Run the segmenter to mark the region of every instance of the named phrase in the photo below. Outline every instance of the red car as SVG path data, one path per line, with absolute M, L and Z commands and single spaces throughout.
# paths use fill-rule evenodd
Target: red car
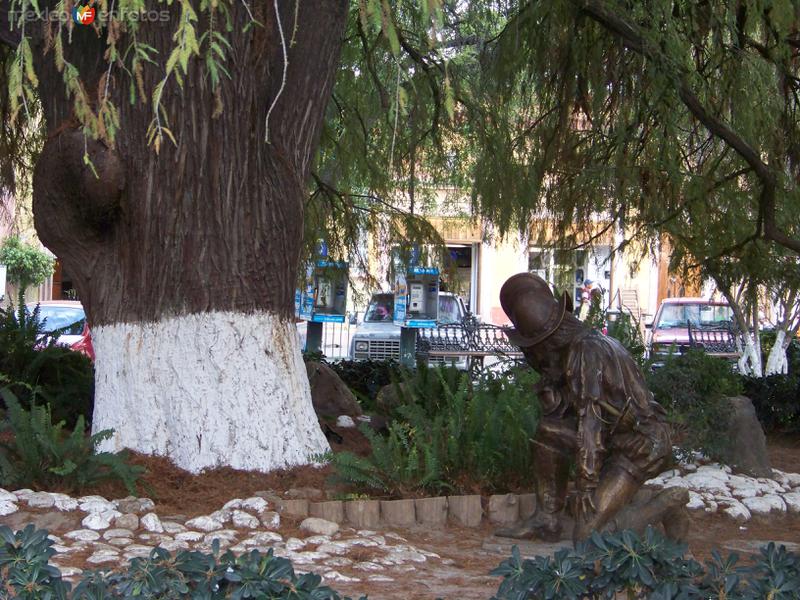
M 91 360 L 95 358 L 90 330 L 86 320 L 86 316 L 81 303 L 77 301 L 54 300 L 39 302 L 39 316 L 43 328 L 43 332 L 47 334 L 58 332 L 59 336 L 56 343 L 87 355 Z M 36 307 L 37 303 L 31 303 L 26 306 L 31 313 Z
M 652 324 L 647 327 L 651 330 L 649 342 L 649 349 L 651 358 L 664 358 L 672 351 L 676 352 L 683 346 L 688 345 L 689 341 L 688 326 L 691 321 L 692 327 L 708 327 L 723 326 L 732 322 L 733 312 L 727 303 L 707 300 L 702 298 L 679 297 L 664 299 L 656 314 Z

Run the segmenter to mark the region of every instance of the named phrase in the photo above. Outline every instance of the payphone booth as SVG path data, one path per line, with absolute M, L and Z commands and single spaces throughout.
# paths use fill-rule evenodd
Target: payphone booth
M 394 313 L 393 318 L 395 324 L 401 326 L 400 355 L 401 364 L 410 367 L 414 367 L 416 356 L 416 349 L 417 329 L 436 327 L 438 319 L 439 269 L 434 267 L 409 266 L 405 274 L 398 275 L 396 280 L 395 291 Z
M 322 350 L 323 323 L 345 323 L 349 274 L 349 266 L 347 262 L 330 260 L 321 257 L 307 270 L 302 287 L 295 292 L 295 314 L 297 318 L 307 321 L 305 351 L 318 352 Z
M 348 262 L 334 261 L 321 259 L 316 262 L 313 279 L 313 288 L 312 311 L 310 321 L 319 323 L 330 322 L 343 323 L 345 320 L 348 283 Z

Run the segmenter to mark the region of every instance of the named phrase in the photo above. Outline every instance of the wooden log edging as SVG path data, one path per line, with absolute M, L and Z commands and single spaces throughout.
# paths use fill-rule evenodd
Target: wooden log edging
M 311 502 L 301 499 L 283 501 L 278 509 L 285 514 L 297 518 L 312 516 L 361 529 L 374 529 L 382 526 L 405 528 L 419 526 L 438 529 L 450 524 L 464 527 L 475 528 L 486 522 L 496 525 L 508 525 L 530 517 L 536 510 L 536 497 L 534 493 L 522 494 L 500 494 L 483 497 L 477 495 L 429 497 L 416 499 L 382 500 L 359 499 L 343 501 L 336 500 Z

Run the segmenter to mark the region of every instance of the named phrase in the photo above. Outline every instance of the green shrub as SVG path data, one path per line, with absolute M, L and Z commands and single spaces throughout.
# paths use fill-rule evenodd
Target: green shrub
M 510 557 L 491 573 L 504 578 L 493 600 L 556 599 L 573 600 L 582 599 L 595 600 L 617 598 L 752 600 L 795 600 L 800 594 L 800 557 L 770 543 L 749 566 L 737 566 L 738 556 L 734 553 L 724 560 L 716 551 L 705 569 L 694 560 L 685 558 L 686 547 L 672 542 L 649 528 L 641 538 L 631 531 L 615 533 L 594 533 L 590 539 L 571 549 L 560 550 L 552 557 L 537 557 L 531 560 L 523 560 L 515 546 Z
M 30 244 L 23 242 L 16 236 L 10 236 L 5 239 L 0 247 L 0 263 L 7 266 L 7 277 L 10 282 L 20 287 L 21 297 L 27 287 L 43 283 L 53 272 L 55 263 L 53 258 L 41 250 Z
M 385 438 L 364 429 L 372 444 L 372 454 L 365 459 L 346 452 L 329 456 L 340 479 L 361 489 L 396 494 L 423 489 L 430 492 L 470 490 L 477 486 L 493 489 L 507 489 L 516 484 L 528 484 L 533 481 L 531 443 L 538 425 L 540 409 L 532 388 L 538 376 L 528 368 L 503 376 L 486 374 L 473 384 L 468 374 L 450 368 L 422 369 L 396 386 L 403 402 L 396 408 L 397 417 Z
M 20 304 L 16 309 L 0 310 L 0 382 L 9 388 L 24 407 L 28 407 L 34 402 L 47 402 L 51 407 L 55 421 L 64 420 L 70 428 L 76 424 L 79 416 L 83 416 L 85 420 L 90 421 L 93 408 L 94 386 L 93 364 L 88 357 L 56 344 L 58 336 L 44 336 L 38 306 L 32 311 L 28 311 L 24 304 Z M 33 389 L 37 392 L 38 398 L 32 395 Z
M 733 372 L 730 363 L 723 359 L 709 356 L 700 350 L 691 350 L 687 353 L 668 356 L 663 367 L 647 372 L 647 383 L 656 400 L 666 408 L 670 420 L 679 434 L 679 446 L 683 455 L 697 449 L 715 460 L 726 460 L 729 440 L 722 433 L 726 431 L 729 420 L 729 406 L 724 397 L 742 394 L 741 379 Z
M 53 424 L 49 408 L 33 404 L 28 411 L 20 405 L 13 392 L 4 387 L 0 392 L 8 407 L 7 422 L 0 426 L 0 433 L 11 432 L 10 440 L 0 441 L 0 487 L 30 487 L 36 489 L 48 489 L 81 490 L 104 480 L 115 479 L 122 481 L 131 494 L 135 493 L 136 480 L 144 471 L 141 467 L 129 465 L 125 451 L 116 454 L 94 451 L 100 442 L 111 437 L 113 430 L 107 430 L 88 436 L 83 416 L 79 416 L 74 430 L 68 435 L 64 430 L 64 421 Z
M 320 585 L 322 579 L 316 574 L 297 575 L 288 559 L 276 557 L 270 549 L 266 554 L 255 551 L 236 557 L 229 551 L 220 555 L 218 542 L 214 543 L 212 554 L 189 551 L 178 552 L 175 556 L 160 548 L 155 548 L 147 558 L 134 558 L 125 570 L 117 571 L 85 571 L 74 588 L 62 579 L 59 569 L 47 563 L 55 552 L 45 530 L 36 530 L 30 524 L 25 530 L 14 533 L 7 527 L 0 527 L 0 599 L 11 598 L 23 600 L 110 600 L 134 598 L 172 600 L 186 599 L 211 600 L 258 598 L 281 600 L 341 600 L 341 596 L 332 589 Z
M 742 383 L 745 395 L 752 400 L 758 418 L 765 430 L 786 433 L 800 432 L 800 374 L 797 375 L 774 375 L 762 378 L 742 377 Z

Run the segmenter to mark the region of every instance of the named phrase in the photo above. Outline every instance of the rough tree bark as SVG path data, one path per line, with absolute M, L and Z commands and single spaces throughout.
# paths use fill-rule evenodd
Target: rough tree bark
M 94 429 L 113 428 L 116 432 L 108 446 L 170 456 L 180 466 L 195 471 L 217 465 L 264 470 L 305 463 L 328 447 L 314 414 L 293 322 L 293 293 L 302 237 L 305 187 L 337 65 L 347 9 L 347 0 L 280 1 L 280 17 L 287 40 L 293 34 L 284 89 L 269 118 L 269 143 L 265 143 L 265 116 L 282 83 L 284 61 L 273 3 L 262 0 L 251 7 L 263 26 L 241 33 L 248 19 L 244 2 L 230 5 L 234 25 L 227 67 L 232 78 L 223 80 L 218 98 L 196 59 L 182 89 L 172 79 L 164 91 L 163 102 L 177 146 L 165 141 L 158 155 L 146 144 L 146 131 L 154 113 L 149 99 L 130 105 L 127 77 L 113 70 L 110 92 L 120 110 L 121 128 L 113 148 L 84 138 L 75 121 L 51 52 L 45 54 L 45 35 L 35 41 L 40 90 L 49 136 L 34 175 L 34 213 L 38 235 L 72 274 L 91 323 L 97 358 Z M 80 69 L 88 90 L 104 93 L 103 42 L 90 27 L 76 26 L 66 55 Z M 145 23 L 137 37 L 167 57 L 180 11 L 173 3 L 169 23 Z M 151 91 L 164 74 L 163 66 L 144 68 L 144 86 Z M 82 160 L 85 148 L 99 174 L 97 178 Z

